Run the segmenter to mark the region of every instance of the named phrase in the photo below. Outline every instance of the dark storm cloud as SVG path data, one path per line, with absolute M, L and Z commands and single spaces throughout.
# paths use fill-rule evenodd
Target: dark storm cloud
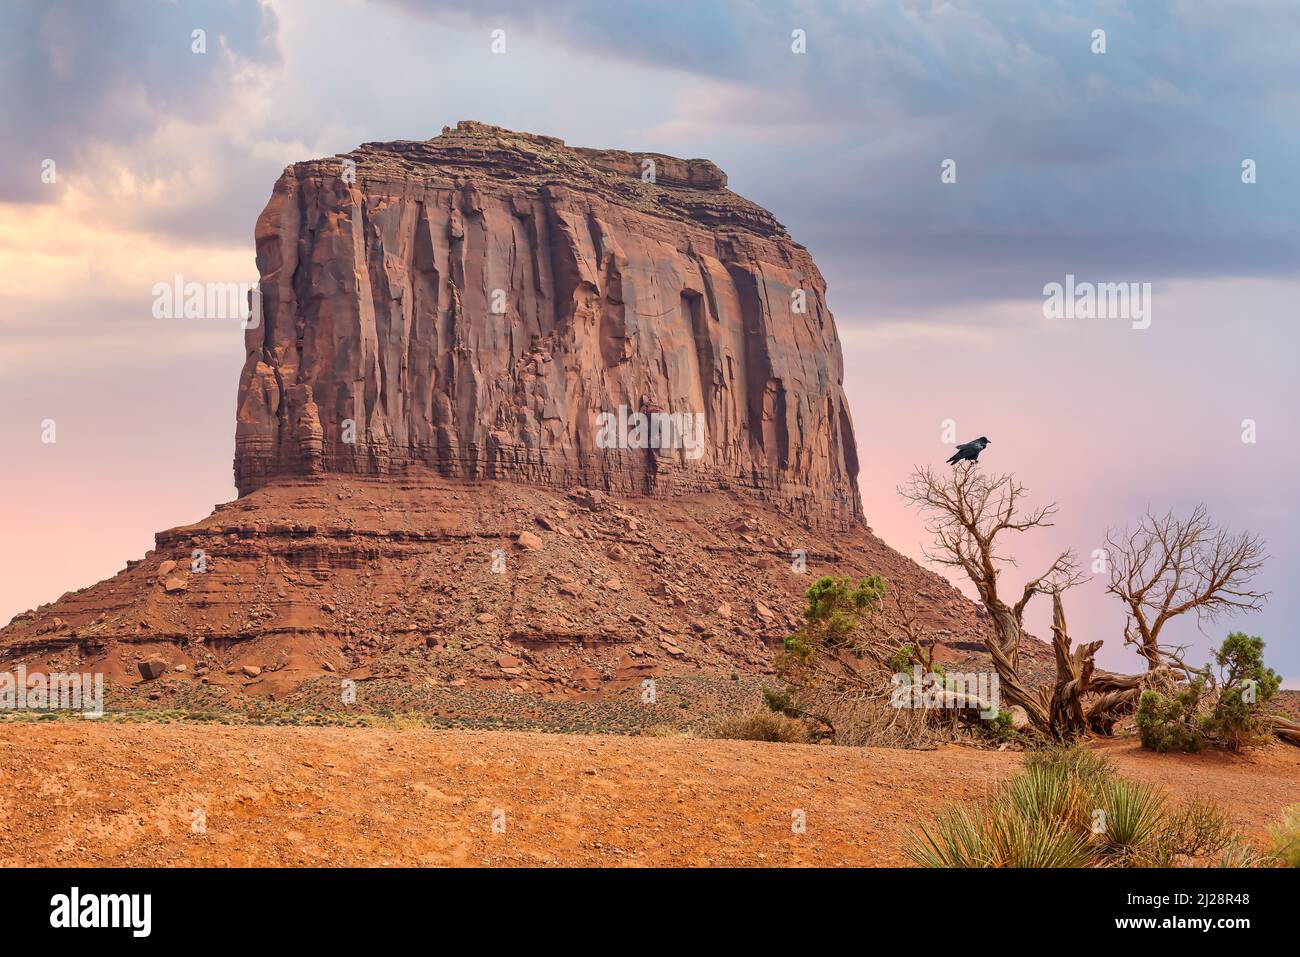
M 564 45 L 571 55 L 629 59 L 683 70 L 739 86 L 739 97 L 701 115 L 710 140 L 737 139 L 726 166 L 735 188 L 772 208 L 819 259 L 875 297 L 902 303 L 923 283 L 926 302 L 1041 295 L 1041 285 L 1067 271 L 1138 279 L 1293 274 L 1300 263 L 1300 136 L 1293 121 L 1300 103 L 1300 6 L 1285 0 L 1214 5 L 1142 0 L 1090 3 L 693 3 L 624 4 L 568 2 L 538 10 L 531 3 L 485 0 L 464 16 Z M 391 0 L 416 18 L 445 17 L 460 4 Z M 957 162 L 957 184 L 940 185 L 939 164 L 949 157 Z M 807 54 L 792 55 L 789 36 L 795 27 L 807 31 Z M 1256 161 L 1258 183 L 1241 183 L 1241 162 Z M 1106 30 L 1106 53 L 1092 53 L 1092 30 Z M 770 137 L 758 149 L 744 139 L 755 130 Z M 613 85 L 613 97 L 654 95 Z
M 171 118 L 200 122 L 221 109 L 240 69 L 277 63 L 276 18 L 271 8 L 251 0 L 197 0 L 180 4 L 142 0 L 19 0 L 0 9 L 0 145 L 10 166 L 0 183 L 0 201 L 47 201 L 58 194 L 39 178 L 43 159 L 55 159 L 60 172 L 75 172 L 97 142 L 129 143 L 145 137 Z M 192 30 L 206 31 L 206 54 L 192 52 Z

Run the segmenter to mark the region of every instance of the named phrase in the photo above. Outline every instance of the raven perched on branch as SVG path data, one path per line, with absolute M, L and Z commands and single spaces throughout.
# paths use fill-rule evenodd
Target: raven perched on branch
M 947 464 L 953 465 L 961 461 L 977 461 L 980 453 L 991 441 L 986 437 L 982 436 L 971 442 L 957 445 L 957 450 L 952 457 L 947 460 Z

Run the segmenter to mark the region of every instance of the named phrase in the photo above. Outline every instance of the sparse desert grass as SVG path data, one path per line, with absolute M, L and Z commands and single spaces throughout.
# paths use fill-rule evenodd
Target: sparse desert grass
M 835 729 L 833 739 L 836 745 L 859 747 L 888 747 L 910 749 L 932 749 L 942 740 L 951 736 L 951 730 L 935 726 L 931 715 L 923 709 L 893 707 L 888 701 L 870 699 L 862 700 L 845 699 L 831 703 L 824 708 Z
M 801 721 L 770 710 L 754 710 L 748 712 L 721 718 L 708 727 L 706 736 L 713 738 L 790 743 L 807 743 L 809 739 L 808 730 Z
M 673 725 L 663 724 L 656 724 L 648 727 L 642 732 L 642 736 L 658 738 L 694 738 L 694 733 L 691 729 Z

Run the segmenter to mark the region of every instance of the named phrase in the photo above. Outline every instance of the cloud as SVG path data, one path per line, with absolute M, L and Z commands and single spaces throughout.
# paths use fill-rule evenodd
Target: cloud
M 0 78 L 8 107 L 0 141 L 14 163 L 0 200 L 49 201 L 76 179 L 100 195 L 103 220 L 208 244 L 243 241 L 281 166 L 296 159 L 349 149 L 363 140 L 428 137 L 444 124 L 471 117 L 557 135 L 585 145 L 654 149 L 715 159 L 728 171 L 734 189 L 771 208 L 832 276 L 851 277 L 851 294 L 899 307 L 922 292 L 930 304 L 1021 299 L 1059 274 L 1151 281 L 1185 277 L 1294 275 L 1300 260 L 1300 198 L 1287 173 L 1300 165 L 1300 134 L 1288 120 L 1300 105 L 1294 65 L 1300 52 L 1300 9 L 1289 3 L 1244 2 L 1225 12 L 1173 1 L 1019 4 L 734 2 L 619 5 L 573 0 L 540 6 L 519 1 L 340 3 L 328 17 L 298 0 L 178 5 L 123 2 L 8 7 Z M 488 55 L 488 30 L 507 30 L 509 56 Z M 62 186 L 40 184 L 40 160 L 58 159 Z M 209 54 L 190 53 L 190 31 L 208 29 Z M 940 184 L 939 163 L 956 160 L 957 184 Z M 1258 163 L 1258 183 L 1239 182 L 1244 158 Z M 1107 30 L 1106 54 L 1091 53 L 1092 30 Z M 790 51 L 793 29 L 807 31 L 807 54 Z
M 11 164 L 9 173 L 0 183 L 0 202 L 51 202 L 62 192 L 41 180 L 42 161 L 53 158 L 60 176 L 95 177 L 97 170 L 86 165 L 103 143 L 133 144 L 146 140 L 161 127 L 180 118 L 197 124 L 222 114 L 230 96 L 254 75 L 279 63 L 274 8 L 252 0 L 203 0 L 182 4 L 120 0 L 97 2 L 21 0 L 4 6 L 0 19 L 0 144 Z M 205 30 L 206 53 L 193 53 L 194 30 Z
M 647 131 L 672 143 L 708 142 L 737 190 L 768 206 L 821 261 L 845 264 L 867 294 L 900 303 L 919 286 L 938 303 L 1021 298 L 1056 273 L 1140 279 L 1295 275 L 1300 265 L 1300 199 L 1290 171 L 1300 167 L 1300 134 L 1290 120 L 1300 105 L 1300 7 L 1285 0 L 1245 2 L 1220 10 L 1183 2 L 988 4 L 970 2 L 836 3 L 671 2 L 627 8 L 586 0 L 536 7 L 521 0 L 486 0 L 467 13 L 456 3 L 389 0 L 416 24 L 467 20 L 505 29 L 515 44 L 548 44 L 574 56 L 658 67 L 697 75 L 696 96 L 672 101 L 672 115 Z M 938 165 L 949 157 L 957 162 L 957 184 L 941 185 Z M 1258 183 L 1241 183 L 1241 162 L 1249 157 L 1259 165 Z M 790 32 L 806 30 L 807 54 L 791 53 Z M 1091 52 L 1094 29 L 1106 30 L 1106 53 Z

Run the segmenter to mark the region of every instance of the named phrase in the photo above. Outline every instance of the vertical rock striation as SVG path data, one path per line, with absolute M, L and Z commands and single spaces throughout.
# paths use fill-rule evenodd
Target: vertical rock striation
M 246 333 L 247 356 L 239 387 L 234 475 L 243 496 L 279 477 L 331 473 L 412 476 L 427 468 L 446 478 L 501 479 L 560 488 L 579 485 L 615 492 L 663 496 L 728 488 L 745 488 L 809 521 L 856 522 L 861 519 L 856 445 L 842 387 L 842 356 L 820 273 L 809 255 L 768 212 L 727 190 L 725 175 L 711 161 L 566 147 L 561 140 L 464 122 L 429 141 L 367 144 L 345 157 L 297 163 L 283 173 L 255 229 L 264 321 Z M 600 415 L 637 412 L 699 415 L 703 423 L 704 449 L 601 447 Z

